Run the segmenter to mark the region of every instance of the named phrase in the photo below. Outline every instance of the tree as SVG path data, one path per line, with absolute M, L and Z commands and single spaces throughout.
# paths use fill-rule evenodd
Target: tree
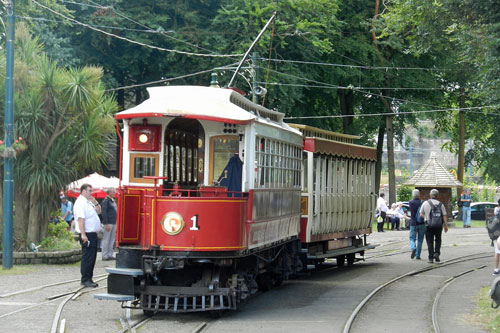
M 16 28 L 15 97 L 15 128 L 18 136 L 23 138 L 28 144 L 28 149 L 16 158 L 14 171 L 16 211 L 15 218 L 17 225 L 15 239 L 21 242 L 17 246 L 24 246 L 25 242 L 39 242 L 45 235 L 50 211 L 58 197 L 58 193 L 67 184 L 90 169 L 99 171 L 105 160 L 104 137 L 113 132 L 114 126 L 113 113 L 118 109 L 112 96 L 106 95 L 100 82 L 103 73 L 101 68 L 89 66 L 78 68 L 62 69 L 44 53 L 38 39 L 31 36 L 25 25 L 21 24 Z
M 419 0 L 407 1 L 397 0 L 392 2 L 384 16 L 388 26 L 387 35 L 399 35 L 407 41 L 406 52 L 419 57 L 425 55 L 433 57 L 437 68 L 445 69 L 435 71 L 446 90 L 442 94 L 440 107 L 486 107 L 481 110 L 463 110 L 458 113 L 443 113 L 432 116 L 436 123 L 438 131 L 451 133 L 453 140 L 445 148 L 458 154 L 458 170 L 459 177 L 463 178 L 463 165 L 473 159 L 484 169 L 485 173 L 500 181 L 500 175 L 497 166 L 500 159 L 499 142 L 496 130 L 500 124 L 500 118 L 496 115 L 500 98 L 499 90 L 500 56 L 498 45 L 500 29 L 498 24 L 500 5 L 496 1 L 446 0 L 427 1 Z M 474 140 L 474 145 L 467 154 L 464 154 L 466 140 Z

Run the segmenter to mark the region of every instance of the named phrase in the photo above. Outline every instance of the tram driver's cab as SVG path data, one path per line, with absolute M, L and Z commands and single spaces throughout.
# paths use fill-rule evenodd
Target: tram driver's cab
M 191 191 L 200 190 L 202 195 L 208 195 L 213 192 L 241 191 L 242 171 L 242 162 L 240 156 L 242 136 L 237 131 L 237 125 L 215 122 L 204 122 L 208 129 L 206 132 L 200 120 L 185 118 L 174 118 L 165 125 L 151 124 L 144 118 L 142 125 L 134 124 L 129 124 L 129 152 L 130 156 L 129 171 L 129 183 L 154 184 L 154 180 L 147 177 L 166 177 L 157 183 L 164 188 L 163 195 L 170 195 L 174 192 L 182 196 L 189 196 L 198 195 Z

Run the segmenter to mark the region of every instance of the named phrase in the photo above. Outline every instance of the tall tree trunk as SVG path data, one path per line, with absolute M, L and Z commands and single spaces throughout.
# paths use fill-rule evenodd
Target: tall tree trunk
M 386 126 L 385 122 L 381 122 L 379 128 L 377 144 L 377 152 L 376 150 L 377 159 L 375 169 L 375 193 L 379 194 L 380 189 L 381 177 L 382 164 L 383 146 L 384 139 Z
M 30 193 L 29 208 L 29 215 L 27 235 L 27 243 L 33 243 L 37 244 L 41 241 L 40 228 L 41 222 L 38 207 L 37 209 L 38 201 L 38 194 L 33 192 Z
M 347 90 L 349 91 L 339 90 L 339 102 L 342 115 L 354 115 L 353 104 L 354 106 L 353 99 L 354 95 L 352 90 Z M 343 133 L 348 134 L 352 134 L 352 126 L 354 118 L 351 116 L 342 118 L 343 122 Z
M 26 250 L 27 242 L 27 233 L 29 217 L 29 194 L 24 191 L 16 182 L 14 185 L 14 199 L 15 203 L 14 220 L 13 230 L 14 238 L 14 249 L 18 251 L 22 251 Z
M 389 204 L 396 203 L 396 193 L 395 174 L 394 151 L 393 125 L 393 116 L 389 115 L 385 116 L 387 137 L 387 146 L 388 166 L 389 188 Z M 381 100 L 388 113 L 392 114 L 392 108 L 390 104 L 384 96 L 380 96 Z M 389 87 L 389 82 L 387 82 Z
M 386 116 L 386 123 L 387 145 L 388 166 L 389 186 L 389 203 L 391 204 L 396 202 L 396 195 L 395 172 L 394 154 L 393 121 L 393 117 L 393 115 Z
M 464 157 L 465 153 L 465 115 L 464 111 L 460 110 L 459 113 L 459 142 L 458 155 L 457 176 L 458 180 L 463 183 L 464 179 L 464 171 L 465 161 Z M 465 105 L 465 90 L 461 86 L 460 91 L 459 107 L 464 109 Z M 462 188 L 457 188 L 457 195 L 460 195 Z

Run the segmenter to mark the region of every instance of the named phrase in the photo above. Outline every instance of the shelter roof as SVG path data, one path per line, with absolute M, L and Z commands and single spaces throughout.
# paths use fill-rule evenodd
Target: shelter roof
M 454 188 L 463 186 L 463 184 L 455 178 L 455 176 L 447 170 L 438 162 L 435 154 L 431 153 L 429 160 L 416 172 L 414 176 L 407 180 L 403 185 L 408 185 L 416 187 L 427 187 Z

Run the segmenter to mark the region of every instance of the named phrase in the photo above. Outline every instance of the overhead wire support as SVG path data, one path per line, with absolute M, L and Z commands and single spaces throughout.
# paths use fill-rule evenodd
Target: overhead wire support
M 12 147 L 14 135 L 14 52 L 15 30 L 14 0 L 1 0 L 6 8 L 8 17 L 8 21 L 7 28 L 5 32 L 6 38 L 6 65 L 5 88 L 4 140 L 5 142 L 5 148 L 3 153 L 4 163 L 3 202 L 3 268 L 10 269 L 13 265 L 13 191 L 14 187 L 13 170 L 13 160 L 15 157 L 15 152 Z
M 272 16 L 260 32 L 256 38 L 252 43 L 242 58 L 239 64 L 228 85 L 228 88 L 231 88 L 233 85 L 239 71 L 244 62 L 254 47 L 255 45 L 260 39 L 263 34 L 267 29 L 272 22 L 273 22 L 277 15 L 277 12 L 275 11 Z

